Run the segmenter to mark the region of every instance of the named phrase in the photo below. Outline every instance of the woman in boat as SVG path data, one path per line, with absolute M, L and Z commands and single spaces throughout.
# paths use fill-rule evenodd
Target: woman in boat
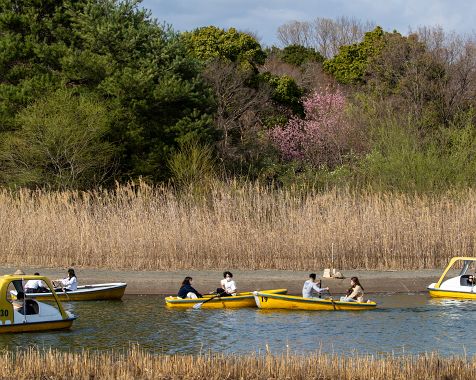
M 352 277 L 351 280 L 351 287 L 348 289 L 347 294 L 345 297 L 341 297 L 341 301 L 346 302 L 363 302 L 364 300 L 364 289 L 361 285 L 359 279 L 356 277 Z
M 185 299 L 186 298 L 194 299 L 198 298 L 202 298 L 202 296 L 197 290 L 192 287 L 192 277 L 187 276 L 184 280 L 183 279 L 182 285 L 178 293 L 178 297 Z
M 312 298 L 316 295 L 318 295 L 324 291 L 329 291 L 329 287 L 323 288 L 321 288 L 317 285 L 316 280 L 316 275 L 315 273 L 311 273 L 308 280 L 306 281 L 305 282 L 303 286 L 302 293 L 303 298 Z
M 218 294 L 223 297 L 224 296 L 232 296 L 236 295 L 237 291 L 236 283 L 233 279 L 233 275 L 230 271 L 225 271 L 223 274 L 224 279 L 221 280 L 221 288 L 217 288 L 217 294 Z
M 75 274 L 74 269 L 70 268 L 69 270 L 68 268 L 68 277 L 65 278 L 61 280 L 54 281 L 60 284 L 55 290 L 56 291 L 73 291 L 77 290 L 78 283 L 77 278 Z

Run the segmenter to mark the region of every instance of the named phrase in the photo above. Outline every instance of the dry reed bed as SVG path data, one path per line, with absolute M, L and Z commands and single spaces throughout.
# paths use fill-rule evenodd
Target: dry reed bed
M 415 269 L 441 267 L 454 255 L 473 255 L 476 235 L 476 191 L 469 190 L 432 196 L 334 191 L 304 195 L 298 192 L 272 191 L 252 185 L 240 187 L 224 186 L 213 188 L 204 194 L 178 194 L 167 188 L 153 188 L 143 185 L 119 187 L 113 191 L 99 191 L 86 193 L 33 191 L 23 190 L 14 193 L 0 189 L 0 248 L 2 264 L 29 265 L 53 267 L 74 265 L 88 267 L 161 270 L 219 268 L 307 270 L 328 267 L 333 260 L 335 267 L 346 269 Z
M 417 356 L 392 356 L 376 358 L 371 356 L 357 355 L 350 357 L 315 353 L 304 355 L 287 354 L 281 355 L 262 355 L 227 356 L 220 354 L 214 354 L 194 356 L 188 355 L 163 355 L 155 356 L 133 347 L 128 353 L 94 353 L 87 351 L 80 353 L 66 353 L 54 350 L 42 351 L 33 348 L 26 351 L 11 352 L 7 351 L 0 353 L 0 379 L 184 379 L 304 379 L 372 379 L 376 380 L 399 379 L 468 379 L 476 377 L 476 358 L 452 357 L 441 357 L 436 354 L 429 354 Z

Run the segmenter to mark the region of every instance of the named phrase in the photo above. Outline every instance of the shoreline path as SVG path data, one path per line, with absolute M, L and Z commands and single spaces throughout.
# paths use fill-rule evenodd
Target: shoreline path
M 212 292 L 219 286 L 223 271 L 213 270 L 141 271 L 101 269 L 75 268 L 79 284 L 86 284 L 116 282 L 127 282 L 126 294 L 176 294 L 184 277 L 189 276 L 194 278 L 193 286 L 202 293 Z M 443 270 L 437 270 L 391 271 L 357 270 L 340 270 L 346 279 L 322 279 L 322 285 L 330 288 L 332 293 L 344 293 L 349 286 L 351 276 L 358 276 L 365 289 L 365 293 L 397 293 L 424 292 L 429 284 L 437 281 Z M 321 278 L 324 269 L 305 271 L 265 270 L 236 270 L 225 268 L 232 271 L 240 291 L 246 291 L 283 288 L 287 288 L 289 294 L 300 294 L 304 282 L 308 277 L 309 273 L 314 272 Z M 37 271 L 51 279 L 63 278 L 66 274 L 68 268 L 35 268 L 26 266 L 18 267 L 0 267 L 0 275 L 15 273 L 16 269 L 21 269 L 27 274 L 32 274 Z

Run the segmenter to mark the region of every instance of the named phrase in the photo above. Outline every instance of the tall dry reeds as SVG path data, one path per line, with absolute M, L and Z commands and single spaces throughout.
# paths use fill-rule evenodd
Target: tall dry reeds
M 96 353 L 88 351 L 80 353 L 67 353 L 54 350 L 42 351 L 33 348 L 26 351 L 13 352 L 5 351 L 0 353 L 0 379 L 191 379 L 221 380 L 226 379 L 350 379 L 372 379 L 377 380 L 400 379 L 472 379 L 476 374 L 476 362 L 474 358 L 454 357 L 442 357 L 435 354 L 429 354 L 417 356 L 395 356 L 379 357 L 356 355 L 349 357 L 316 353 L 303 355 L 292 354 L 274 355 L 246 355 L 242 356 L 215 354 L 193 356 L 189 355 L 153 355 L 136 348 L 124 353 Z
M 472 255 L 476 234 L 476 191 L 469 190 L 432 196 L 342 191 L 333 190 L 323 193 L 308 193 L 271 190 L 254 185 L 240 186 L 215 186 L 205 193 L 191 191 L 178 193 L 168 188 L 153 188 L 142 184 L 119 187 L 113 191 L 74 192 L 20 191 L 16 192 L 0 191 L 0 248 L 2 264 L 29 265 L 52 267 L 72 265 L 97 268 L 156 269 L 200 269 L 205 268 L 282 269 L 301 270 L 328 266 L 333 262 L 335 267 L 346 269 L 411 269 L 441 267 L 454 255 Z

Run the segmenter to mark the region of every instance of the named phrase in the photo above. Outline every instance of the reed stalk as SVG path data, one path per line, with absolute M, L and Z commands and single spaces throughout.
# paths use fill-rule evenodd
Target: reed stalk
M 267 354 L 263 355 L 251 354 L 239 356 L 235 355 L 209 354 L 195 356 L 189 355 L 155 355 L 133 347 L 127 352 L 119 353 L 115 352 L 103 353 L 88 351 L 74 353 L 51 350 L 44 351 L 34 348 L 23 351 L 0 351 L 0 379 L 140 379 L 202 379 L 206 380 L 239 379 L 339 379 L 344 380 L 371 379 L 375 380 L 400 379 L 471 379 L 476 375 L 476 358 L 456 357 L 443 357 L 434 353 L 415 356 L 377 356 L 362 355 L 342 356 L 319 353 L 319 352 L 304 355 L 287 353 L 280 355 Z
M 256 184 L 240 185 L 215 185 L 203 192 L 194 190 L 178 192 L 170 188 L 131 184 L 107 191 L 101 190 L 86 192 L 59 192 L 20 190 L 16 191 L 0 190 L 0 251 L 3 265 L 53 267 L 64 266 L 141 270 L 220 269 L 224 268 L 302 270 L 327 267 L 331 261 L 340 269 L 415 269 L 443 267 L 453 255 L 473 255 L 476 236 L 476 191 L 470 189 L 431 196 L 339 190 L 318 193 L 287 190 L 271 190 Z

